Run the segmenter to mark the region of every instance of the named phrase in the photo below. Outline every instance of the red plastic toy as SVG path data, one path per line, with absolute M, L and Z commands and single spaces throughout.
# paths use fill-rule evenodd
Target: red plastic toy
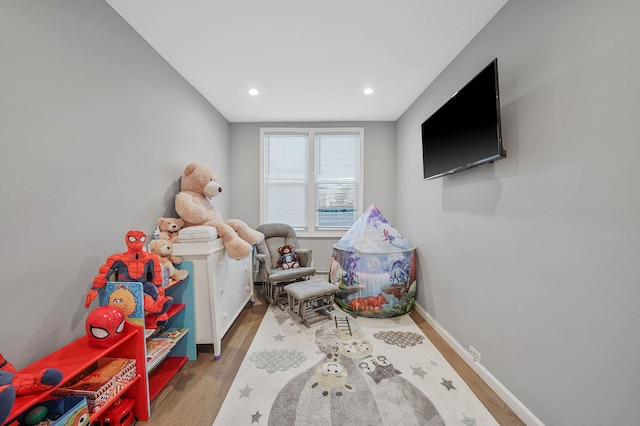
M 124 315 L 120 309 L 110 305 L 98 307 L 91 311 L 87 317 L 85 325 L 90 347 L 96 347 L 105 348 L 109 347 L 118 341 L 122 335 L 125 321 Z
M 93 426 L 130 426 L 134 421 L 133 409 L 135 401 L 133 399 L 121 398 L 121 399 L 113 403 L 111 407 L 104 412 L 98 419 L 98 421 L 93 423 Z

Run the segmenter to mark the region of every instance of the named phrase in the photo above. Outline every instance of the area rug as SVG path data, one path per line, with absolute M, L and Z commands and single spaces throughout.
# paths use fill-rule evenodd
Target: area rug
M 277 307 L 271 306 L 267 311 L 214 423 L 219 426 L 262 424 L 275 426 L 300 425 L 368 426 L 373 425 L 459 425 L 474 426 L 498 424 L 459 376 L 408 315 L 389 319 L 355 317 L 338 309 L 331 312 L 333 318 L 316 323 L 308 328 Z

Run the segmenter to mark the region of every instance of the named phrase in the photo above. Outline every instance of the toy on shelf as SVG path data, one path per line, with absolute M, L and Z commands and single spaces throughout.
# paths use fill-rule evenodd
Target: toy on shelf
M 91 288 L 86 295 L 85 307 L 88 308 L 93 300 L 97 297 L 98 291 L 104 287 L 108 279 L 113 275 L 117 276 L 116 281 L 139 282 L 143 284 L 144 298 L 144 309 L 148 312 L 159 315 L 165 314 L 172 304 L 173 299 L 164 295 L 162 269 L 159 257 L 155 254 L 143 250 L 146 237 L 145 232 L 132 230 L 126 234 L 126 243 L 128 248 L 126 252 L 114 254 L 108 257 L 106 263 L 101 266 L 98 273 L 94 279 Z
M 21 373 L 16 370 L 13 365 L 0 354 L 0 424 L 4 422 L 11 411 L 16 396 L 41 392 L 52 388 L 60 383 L 63 377 L 61 372 L 54 368 L 46 368 L 34 373 Z
M 115 426 L 131 426 L 135 420 L 133 411 L 135 403 L 135 400 L 127 398 L 120 398 L 111 405 L 111 407 L 102 413 L 97 422 L 94 422 L 94 425 Z
M 252 250 L 252 246 L 265 239 L 263 234 L 251 228 L 244 222 L 238 219 L 232 219 L 224 220 L 221 215 L 209 201 L 223 191 L 217 182 L 213 171 L 206 165 L 194 162 L 187 165 L 184 170 L 181 180 L 181 191 L 175 196 L 175 210 L 185 223 L 185 227 L 199 225 L 216 227 L 217 235 L 221 238 L 229 258 L 242 259 L 249 255 Z
M 299 266 L 299 258 L 297 254 L 295 254 L 294 249 L 292 245 L 284 245 L 286 246 L 279 247 L 278 251 L 280 255 L 278 262 L 282 267 L 283 269 L 298 268 Z
M 4 422 L 7 418 L 10 413 L 14 403 L 15 399 L 15 389 L 13 385 L 13 374 L 7 371 L 0 370 L 0 424 L 4 424 Z
M 13 374 L 13 379 L 12 383 L 14 387 L 16 395 L 20 395 L 36 393 L 50 389 L 60 383 L 62 379 L 62 374 L 58 369 L 52 368 L 46 368 L 34 373 L 21 373 L 16 370 L 13 365 L 0 354 L 0 370 L 8 372 Z
M 165 290 L 163 286 L 159 286 L 158 289 L 159 295 L 157 300 L 160 301 L 165 300 L 164 306 L 162 303 L 150 304 L 149 300 L 150 298 L 146 293 L 144 296 L 144 304 L 145 310 L 148 314 L 145 318 L 145 323 L 150 324 L 155 323 L 156 326 L 162 326 L 167 322 L 168 318 L 167 312 L 173 303 L 173 299 L 170 297 L 165 295 Z M 162 309 L 156 311 L 152 310 L 158 307 L 162 307 Z M 153 320 L 150 322 L 151 318 Z
M 137 282 L 118 282 L 108 281 L 100 291 L 98 298 L 100 306 L 110 305 L 119 308 L 122 312 L 126 320 L 137 325 L 144 325 L 144 294 L 141 283 Z
M 63 397 L 39 402 L 27 412 L 17 418 L 11 425 L 25 425 L 44 426 L 48 425 L 81 426 L 88 426 L 90 423 L 90 414 L 88 408 L 86 399 L 83 397 Z
M 98 307 L 91 311 L 87 317 L 85 325 L 87 337 L 88 337 L 89 345 L 93 347 L 108 348 L 118 341 L 122 335 L 125 322 L 125 316 L 121 309 L 112 305 L 106 305 Z
M 185 224 L 183 219 L 179 218 L 168 218 L 162 217 L 157 220 L 157 224 L 159 232 L 159 239 L 168 240 L 175 244 L 178 240 L 178 235 L 179 231 L 183 228 Z
M 174 280 L 179 281 L 185 279 L 188 275 L 188 271 L 176 269 L 173 265 L 178 265 L 182 262 L 182 258 L 173 254 L 172 242 L 164 239 L 160 239 L 156 240 L 152 240 L 149 244 L 149 251 L 155 254 L 159 257 L 162 267 L 168 270 L 168 276 Z

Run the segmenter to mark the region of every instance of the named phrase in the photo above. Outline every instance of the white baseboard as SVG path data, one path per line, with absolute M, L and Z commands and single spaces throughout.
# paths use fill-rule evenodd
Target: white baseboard
M 481 364 L 475 362 L 467 350 L 436 321 L 424 308 L 415 303 L 415 309 L 456 352 L 483 380 L 516 414 L 520 419 L 528 425 L 543 426 L 545 425 L 494 376 Z

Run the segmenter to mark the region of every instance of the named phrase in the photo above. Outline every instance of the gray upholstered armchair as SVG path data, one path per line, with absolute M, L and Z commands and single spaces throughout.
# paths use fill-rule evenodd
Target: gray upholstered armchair
M 258 279 L 267 285 L 267 296 L 268 302 L 278 304 L 282 309 L 283 305 L 279 301 L 283 286 L 292 282 L 304 280 L 315 274 L 316 270 L 312 265 L 312 250 L 299 248 L 295 231 L 290 225 L 282 223 L 266 223 L 255 228 L 264 234 L 265 238 L 256 245 L 256 258 L 259 262 Z M 280 257 L 278 249 L 286 245 L 292 245 L 298 258 L 299 267 L 286 269 L 282 268 L 278 261 Z

